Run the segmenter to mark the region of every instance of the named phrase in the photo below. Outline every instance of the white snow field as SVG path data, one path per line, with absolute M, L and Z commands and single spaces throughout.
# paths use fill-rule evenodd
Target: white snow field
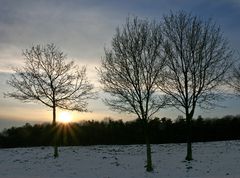
M 145 145 L 99 146 L 59 147 L 60 157 L 56 159 L 52 158 L 53 147 L 47 147 L 25 148 L 0 149 L 0 177 L 3 178 L 198 178 L 240 178 L 240 141 L 224 141 L 220 142 L 193 143 L 193 153 L 194 159 L 191 163 L 184 160 L 186 149 L 186 144 L 170 144 L 152 145 L 152 156 L 154 168 L 154 172 L 148 173 L 144 169 L 145 161 Z

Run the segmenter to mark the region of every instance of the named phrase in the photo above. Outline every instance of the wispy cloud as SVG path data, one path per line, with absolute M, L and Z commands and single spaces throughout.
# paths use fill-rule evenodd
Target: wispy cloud
M 67 1 L 63 0 L 51 0 L 53 1 L 42 0 L 38 1 L 24 0 L 19 1 L 15 0 L 0 0 L 1 4 L 0 9 L 0 59 L 1 63 L 5 62 L 5 65 L 0 65 L 0 69 L 6 68 L 9 64 L 13 63 L 21 58 L 21 50 L 29 47 L 34 44 L 45 44 L 51 42 L 55 43 L 68 53 L 70 57 L 77 59 L 83 63 L 97 63 L 103 54 L 103 46 L 109 44 L 117 26 L 123 24 L 127 15 L 136 15 L 142 17 L 155 18 L 160 20 L 163 13 L 167 13 L 171 10 L 177 10 L 184 9 L 207 17 L 212 17 L 223 26 L 224 30 L 234 41 L 234 46 L 236 42 L 236 37 L 232 37 L 232 34 L 238 31 L 240 27 L 238 20 L 240 16 L 240 6 L 235 6 L 240 2 L 236 0 L 227 1 L 223 0 L 218 1 L 214 0 L 211 1 L 207 0 L 195 1 L 185 0 L 181 1 L 177 0 L 163 1 L 148 0 L 116 1 L 105 0 L 101 1 L 96 0 L 90 1 L 85 0 L 77 1 L 71 0 Z

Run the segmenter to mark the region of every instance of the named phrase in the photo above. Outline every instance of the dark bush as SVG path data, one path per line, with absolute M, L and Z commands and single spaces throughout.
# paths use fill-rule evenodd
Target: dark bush
M 52 141 L 57 137 L 59 146 L 95 145 L 98 144 L 144 144 L 142 124 L 141 120 L 138 119 L 133 121 L 123 122 L 122 120 L 114 121 L 110 119 L 106 119 L 103 121 L 83 121 L 79 123 L 61 124 L 54 126 L 50 124 L 37 124 L 32 126 L 28 123 L 21 127 L 14 127 L 6 129 L 0 133 L 0 148 L 15 147 L 51 146 L 54 142 Z M 203 141 L 214 141 L 227 140 L 240 139 L 240 116 L 226 116 L 220 119 L 216 118 L 209 118 L 203 119 L 201 116 L 193 120 L 192 127 L 192 138 L 194 142 Z M 173 143 L 186 142 L 186 126 L 184 118 L 180 117 L 173 122 L 171 119 L 166 118 L 158 119 L 160 118 L 155 118 L 149 122 L 150 134 L 151 143 L 157 144 L 164 143 Z

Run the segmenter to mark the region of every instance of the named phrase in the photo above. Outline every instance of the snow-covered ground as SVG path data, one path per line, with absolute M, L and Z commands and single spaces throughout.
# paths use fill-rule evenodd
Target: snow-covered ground
M 144 167 L 145 163 L 145 146 L 143 145 L 102 146 L 68 147 L 59 147 L 60 157 L 55 160 L 52 156 L 53 148 L 49 147 L 26 148 L 0 149 L 0 177 L 3 178 L 191 178 L 195 177 L 204 178 L 240 178 L 240 141 L 224 141 L 222 142 L 194 143 L 193 146 L 193 152 L 194 160 L 191 162 L 186 162 L 184 158 L 186 150 L 186 144 L 172 144 L 152 145 L 152 156 L 154 168 L 154 172 L 150 173 L 146 172 Z

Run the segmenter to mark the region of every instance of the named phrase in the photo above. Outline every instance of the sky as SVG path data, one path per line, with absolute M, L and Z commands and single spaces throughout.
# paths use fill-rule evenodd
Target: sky
M 52 113 L 50 108 L 45 107 L 38 103 L 25 103 L 9 98 L 5 98 L 3 93 L 13 90 L 6 83 L 12 72 L 11 68 L 15 66 L 23 66 L 23 61 L 22 51 L 34 45 L 39 44 L 55 43 L 68 57 L 68 59 L 73 60 L 80 66 L 87 66 L 87 75 L 89 79 L 95 86 L 96 90 L 100 90 L 96 68 L 99 67 L 101 58 L 104 56 L 104 47 L 110 48 L 111 44 L 111 40 L 117 27 L 123 25 L 128 16 L 136 16 L 158 21 L 162 19 L 163 14 L 167 14 L 171 11 L 175 11 L 184 10 L 205 19 L 212 18 L 221 27 L 223 34 L 228 40 L 231 47 L 236 51 L 240 51 L 240 0 L 200 0 L 196 1 L 190 0 L 99 0 L 41 0 L 36 1 L 30 0 L 0 0 L 0 129 L 7 127 L 19 125 L 27 122 L 32 123 L 51 122 Z M 129 120 L 136 117 L 133 115 L 121 114 L 111 111 L 101 100 L 103 96 L 100 91 L 100 96 L 98 100 L 90 101 L 88 109 L 92 112 L 86 113 L 71 113 L 75 121 L 81 120 L 96 119 L 100 120 L 106 117 L 117 119 Z M 240 99 L 232 97 L 218 104 L 223 106 L 210 111 L 202 110 L 197 110 L 195 116 L 200 115 L 208 117 L 219 117 L 230 114 L 236 115 L 239 114 Z M 174 118 L 183 114 L 174 109 L 163 109 L 156 115 L 159 117 L 167 117 Z

